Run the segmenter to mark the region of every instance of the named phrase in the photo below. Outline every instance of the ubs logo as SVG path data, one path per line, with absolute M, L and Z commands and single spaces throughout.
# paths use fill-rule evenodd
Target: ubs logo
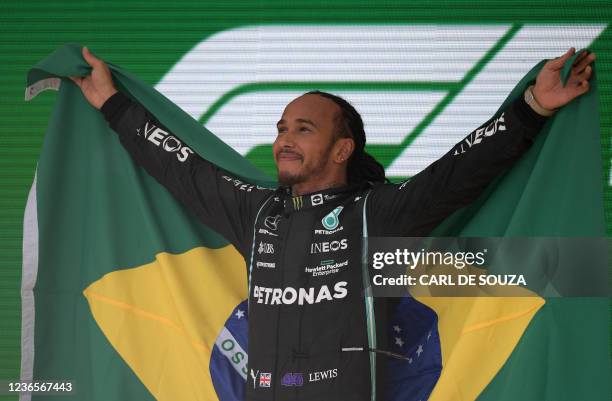
M 259 255 L 260 254 L 264 253 L 267 254 L 274 254 L 274 251 L 273 244 L 260 242 L 258 250 Z

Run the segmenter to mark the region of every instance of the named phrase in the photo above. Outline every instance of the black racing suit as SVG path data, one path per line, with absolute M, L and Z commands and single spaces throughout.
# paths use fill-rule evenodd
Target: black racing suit
M 410 180 L 398 184 L 354 185 L 293 197 L 289 188 L 266 189 L 242 181 L 200 157 L 184 145 L 141 105 L 118 92 L 103 105 L 102 112 L 133 159 L 183 203 L 206 225 L 214 229 L 234 245 L 245 258 L 249 279 L 249 354 L 246 397 L 248 401 L 271 400 L 347 400 L 360 401 L 370 400 L 378 374 L 380 383 L 386 357 L 367 349 L 387 347 L 380 324 L 386 308 L 377 297 L 374 307 L 363 294 L 362 243 L 364 236 L 427 236 L 434 227 L 453 212 L 475 199 L 492 179 L 508 168 L 528 148 L 546 120 L 537 114 L 520 98 L 510 104 L 500 117 L 488 121 L 470 134 L 442 157 Z M 368 317 L 378 319 L 378 343 L 373 343 L 372 322 Z M 376 392 L 379 401 L 384 397 L 380 384 Z

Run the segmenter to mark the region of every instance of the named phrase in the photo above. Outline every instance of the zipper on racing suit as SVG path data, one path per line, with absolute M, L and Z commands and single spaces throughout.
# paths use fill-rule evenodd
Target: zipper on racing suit
M 285 279 L 285 267 L 287 266 L 286 255 L 286 250 L 287 246 L 282 246 L 281 253 L 277 259 L 281 268 L 281 278 L 279 287 L 284 289 Z M 272 396 L 271 401 L 276 401 L 276 390 L 277 386 L 276 384 L 278 376 L 278 361 L 280 353 L 276 352 L 274 363 L 273 375 L 275 384 L 272 387 Z M 282 242 L 286 245 L 287 241 L 287 235 L 290 231 L 291 224 L 295 214 L 292 211 L 286 218 L 287 222 L 285 231 L 280 234 L 286 239 Z M 277 317 L 275 347 L 277 350 L 279 347 L 279 337 L 281 310 L 281 305 L 278 306 Z

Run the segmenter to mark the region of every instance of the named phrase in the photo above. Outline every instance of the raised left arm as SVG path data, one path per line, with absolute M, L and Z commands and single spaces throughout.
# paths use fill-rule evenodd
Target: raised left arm
M 570 101 L 588 91 L 588 81 L 592 72 L 591 64 L 595 58 L 594 54 L 582 53 L 575 61 L 566 87 L 561 82 L 561 67 L 576 51 L 572 48 L 562 56 L 546 63 L 538 75 L 532 92 L 526 91 L 525 95 L 512 102 L 498 118 L 492 118 L 468 135 L 441 158 L 407 181 L 397 184 L 382 184 L 375 187 L 369 197 L 367 207 L 369 236 L 427 236 L 438 224 L 455 211 L 476 199 L 493 179 L 508 169 L 531 145 L 535 137 L 547 120 L 547 116 Z

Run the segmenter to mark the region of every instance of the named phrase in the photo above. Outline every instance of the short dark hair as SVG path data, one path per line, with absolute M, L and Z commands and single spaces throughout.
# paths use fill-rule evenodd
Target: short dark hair
M 333 136 L 335 140 L 342 137 L 349 137 L 353 139 L 355 143 L 355 148 L 348 161 L 347 172 L 347 177 L 349 184 L 360 183 L 367 181 L 371 183 L 384 182 L 388 181 L 385 176 L 385 171 L 383 166 L 373 157 L 365 151 L 366 138 L 363 121 L 360 115 L 352 105 L 347 101 L 339 96 L 317 90 L 305 93 L 308 94 L 315 94 L 331 100 L 338 105 L 341 111 L 336 120 L 336 131 Z

